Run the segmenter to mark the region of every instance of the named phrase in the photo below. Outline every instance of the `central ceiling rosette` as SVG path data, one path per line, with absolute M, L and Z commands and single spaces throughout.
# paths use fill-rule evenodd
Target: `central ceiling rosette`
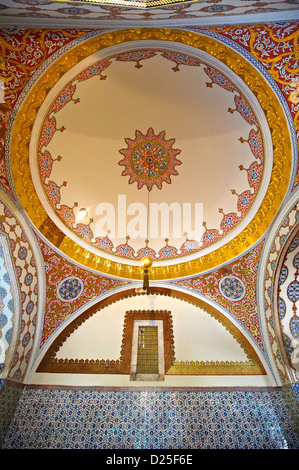
M 120 154 L 124 155 L 124 159 L 118 163 L 126 168 L 122 173 L 123 176 L 129 175 L 129 184 L 136 182 L 139 190 L 145 185 L 150 192 L 155 185 L 161 190 L 163 181 L 170 184 L 172 175 L 179 175 L 174 166 L 183 163 L 175 157 L 182 151 L 171 148 L 176 139 L 166 140 L 164 130 L 156 136 L 152 128 L 149 128 L 145 136 L 140 131 L 136 131 L 134 140 L 127 138 L 126 142 L 129 148 L 120 150 Z

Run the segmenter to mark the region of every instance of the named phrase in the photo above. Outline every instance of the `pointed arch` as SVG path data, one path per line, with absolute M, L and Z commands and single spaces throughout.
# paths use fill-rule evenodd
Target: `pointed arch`
M 239 344 L 247 356 L 247 361 L 234 362 L 230 361 L 212 362 L 176 362 L 173 353 L 171 362 L 165 373 L 167 375 L 266 375 L 265 369 L 257 353 L 249 341 L 237 326 L 220 311 L 215 307 L 202 300 L 187 293 L 183 292 L 167 287 L 150 287 L 149 294 L 161 296 L 167 296 L 187 302 L 203 310 L 217 320 L 233 337 Z M 107 298 L 101 300 L 94 305 L 88 308 L 78 316 L 64 328 L 51 344 L 44 355 L 37 368 L 37 372 L 58 373 L 101 374 L 128 374 L 128 369 L 127 365 L 130 358 L 130 353 L 126 341 L 128 333 L 126 326 L 124 327 L 123 342 L 120 358 L 116 361 L 80 359 L 61 359 L 57 357 L 57 353 L 66 341 L 85 321 L 104 308 L 123 299 L 144 295 L 137 292 L 135 288 L 130 288 L 116 293 Z

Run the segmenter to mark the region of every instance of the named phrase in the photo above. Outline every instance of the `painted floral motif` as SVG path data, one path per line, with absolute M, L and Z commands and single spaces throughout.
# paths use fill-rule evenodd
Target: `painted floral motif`
M 56 120 L 54 116 L 50 117 L 52 118 L 47 117 L 45 120 L 41 133 L 41 136 L 39 145 L 40 149 L 47 146 L 50 142 L 53 137 L 53 136 L 57 130 L 56 125 Z
M 235 96 L 234 101 L 235 99 L 236 109 L 233 109 L 229 108 L 229 112 L 233 113 L 234 111 L 238 111 L 245 120 L 251 125 L 257 125 L 256 117 L 255 116 L 252 111 L 250 107 L 242 95 L 238 96 Z
M 129 237 L 127 235 L 126 239 L 126 243 L 118 245 L 116 248 L 115 253 L 116 255 L 127 258 L 131 258 L 135 256 L 135 252 L 134 248 L 131 247 L 128 242 L 129 241 Z
M 220 229 L 222 232 L 222 234 L 226 234 L 229 232 L 240 222 L 241 218 L 234 212 L 232 212 L 228 214 L 224 214 L 224 213 L 222 209 L 219 209 L 219 213 L 223 213 L 223 217 L 221 222 L 220 225 Z
M 46 192 L 50 201 L 53 206 L 53 207 L 58 208 L 59 205 L 61 200 L 61 193 L 60 189 L 65 186 L 66 186 L 67 182 L 63 182 L 61 186 L 58 186 L 55 182 L 51 181 L 49 181 L 49 183 L 44 185 L 45 189 Z
M 199 245 L 198 241 L 194 240 L 190 240 L 187 238 L 186 237 L 186 241 L 181 245 L 180 250 L 183 256 L 184 255 L 185 255 L 196 251 L 200 249 L 200 245 Z
M 299 282 L 295 280 L 288 286 L 287 293 L 288 297 L 291 302 L 295 303 L 298 301 L 299 297 Z
M 129 184 L 136 182 L 139 190 L 145 185 L 150 192 L 154 185 L 161 189 L 163 182 L 170 184 L 172 175 L 179 175 L 174 167 L 183 163 L 175 158 L 181 151 L 172 149 L 175 139 L 166 140 L 165 135 L 165 130 L 156 135 L 150 127 L 144 136 L 140 131 L 136 130 L 134 140 L 127 138 L 125 140 L 128 146 L 127 149 L 121 149 L 120 152 L 125 158 L 117 163 L 125 168 L 122 173 L 123 176 L 129 176 Z
M 255 198 L 255 194 L 254 194 L 249 191 L 245 191 L 240 195 L 238 195 L 237 211 L 241 213 L 241 216 L 244 216 L 248 210 L 249 207 L 254 200 Z M 237 194 L 235 190 L 231 190 L 233 194 Z
M 155 250 L 148 246 L 148 240 L 146 240 L 146 246 L 138 250 L 136 257 L 137 259 L 141 259 L 146 256 L 151 258 L 153 260 L 157 258 L 157 254 Z
M 165 241 L 167 245 L 160 250 L 159 251 L 159 259 L 169 259 L 174 258 L 176 257 L 178 252 L 177 248 L 173 246 L 169 246 L 168 243 L 169 240 L 167 238 Z
M 202 246 L 205 247 L 216 241 L 221 238 L 221 235 L 217 229 L 211 229 L 207 228 L 206 224 L 207 223 L 203 222 L 203 226 L 205 227 L 205 231 L 202 237 Z
M 204 69 L 205 73 L 209 76 L 212 81 L 212 82 L 206 84 L 207 87 L 212 87 L 214 83 L 220 86 L 228 91 L 233 92 L 237 92 L 237 90 L 235 87 L 225 76 L 215 69 L 211 67 L 205 67 Z
M 97 247 L 107 252 L 112 252 L 114 247 L 114 246 L 112 242 L 108 237 L 108 233 L 107 236 L 103 237 L 97 237 L 94 243 Z
M 263 162 L 263 147 L 262 136 L 260 131 L 255 131 L 253 128 L 250 132 L 248 142 L 250 146 L 251 150 L 255 157 L 261 161 L 262 164 Z
M 181 53 L 166 51 L 161 54 L 163 58 L 165 58 L 176 63 L 176 66 L 172 68 L 175 71 L 179 71 L 179 67 L 180 65 L 193 66 L 199 66 L 203 63 L 202 62 L 190 56 Z
M 74 100 L 73 96 L 76 90 L 76 86 L 71 83 L 63 90 L 55 101 L 51 109 L 50 113 L 53 112 L 58 113 L 68 102 L 72 101 L 75 103 L 79 103 L 79 98 Z
M 234 276 L 226 276 L 220 280 L 219 284 L 219 288 L 222 294 L 228 299 L 232 301 L 238 301 L 242 299 L 244 297 L 245 293 L 245 287 L 243 282 L 238 278 Z
M 56 208 L 57 212 L 57 213 L 61 218 L 68 226 L 72 227 L 75 222 L 75 217 L 73 209 L 65 205 L 62 205 Z
M 74 81 L 76 80 L 79 82 L 81 82 L 96 76 L 100 76 L 100 79 L 106 79 L 106 76 L 102 75 L 102 72 L 110 66 L 111 62 L 108 60 L 101 60 L 88 68 L 78 75 Z
M 139 63 L 143 60 L 154 57 L 157 53 L 151 50 L 139 50 L 137 51 L 132 51 L 121 54 L 116 57 L 116 61 L 124 61 L 124 62 L 128 61 L 132 61 L 136 62 L 135 68 L 140 68 L 143 66 Z
M 42 180 L 43 181 L 45 182 L 48 177 L 49 179 L 50 173 L 51 175 L 53 163 L 54 161 L 49 151 L 47 150 L 46 149 L 44 153 L 40 152 L 39 159 L 39 168 Z
M 73 227 L 74 232 L 78 234 L 81 238 L 91 243 L 93 236 L 93 232 L 89 226 L 90 225 L 88 225 L 81 223 L 79 224 L 75 224 Z M 92 218 L 91 221 L 92 223 Z
M 248 169 L 245 169 L 243 165 L 240 165 L 240 170 L 244 170 L 247 171 L 248 179 L 249 186 L 256 192 L 260 184 L 263 169 L 261 165 L 259 165 L 255 162 L 253 162 Z

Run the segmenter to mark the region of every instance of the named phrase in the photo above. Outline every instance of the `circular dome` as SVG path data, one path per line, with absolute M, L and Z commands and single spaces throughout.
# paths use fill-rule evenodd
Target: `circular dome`
M 32 166 L 36 165 L 34 183 L 44 208 L 57 225 L 72 239 L 95 253 L 100 252 L 110 259 L 120 257 L 133 262 L 147 256 L 160 263 L 184 257 L 194 257 L 220 246 L 240 232 L 253 216 L 260 203 L 263 181 L 269 179 L 266 162 L 264 138 L 258 116 L 262 115 L 257 102 L 252 95 L 231 72 L 203 53 L 178 52 L 165 49 L 140 49 L 103 56 L 96 54 L 73 69 L 57 83 L 45 101 L 39 115 L 38 139 L 32 147 Z M 86 208 L 85 217 L 80 217 L 81 208 Z

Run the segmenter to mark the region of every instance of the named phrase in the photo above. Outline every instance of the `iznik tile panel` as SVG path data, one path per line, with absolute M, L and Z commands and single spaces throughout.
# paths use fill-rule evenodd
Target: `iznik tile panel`
M 140 449 L 220 449 L 224 448 L 241 449 L 299 449 L 299 441 L 280 392 L 276 390 L 270 391 L 160 391 L 136 390 L 115 391 L 64 389 L 30 389 L 25 389 L 6 438 L 4 448 L 9 449 L 49 448 Z

